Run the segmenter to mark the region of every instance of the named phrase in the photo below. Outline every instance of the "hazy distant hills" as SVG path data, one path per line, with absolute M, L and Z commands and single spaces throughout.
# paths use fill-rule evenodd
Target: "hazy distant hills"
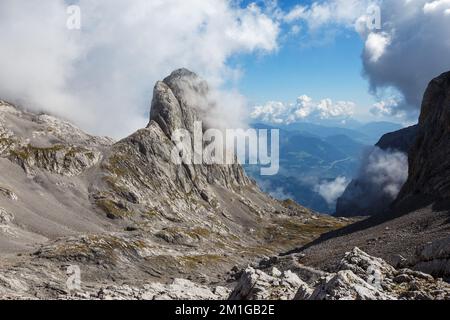
M 254 123 L 252 127 L 271 129 L 276 128 L 280 129 L 280 172 L 274 176 L 260 176 L 256 167 L 247 166 L 247 172 L 259 183 L 263 190 L 270 193 L 277 198 L 290 198 L 307 207 L 320 212 L 334 213 L 336 203 L 325 200 L 318 191 L 319 185 L 331 183 L 338 177 L 346 177 L 340 183 L 351 180 L 356 173 L 359 167 L 363 150 L 377 142 L 383 134 L 401 129 L 401 125 L 389 122 L 373 122 L 365 124 L 361 124 L 354 122 L 348 127 L 338 126 L 328 126 L 304 122 L 279 126 L 260 123 Z M 336 188 L 346 188 L 336 184 Z

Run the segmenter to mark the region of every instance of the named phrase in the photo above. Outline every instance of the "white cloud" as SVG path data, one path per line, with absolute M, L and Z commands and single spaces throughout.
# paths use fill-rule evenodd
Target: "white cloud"
M 325 119 L 346 117 L 350 117 L 353 113 L 355 106 L 354 102 L 344 101 L 339 101 L 335 103 L 329 98 L 323 99 L 318 102 L 313 101 L 311 98 L 305 95 L 303 95 L 298 98 L 294 113 L 297 119 L 301 119 L 302 120 L 313 117 L 320 119 Z
M 260 120 L 266 122 L 268 122 L 276 124 L 280 124 L 284 123 L 291 107 L 281 102 L 274 101 L 270 101 L 265 104 L 260 106 L 255 106 L 251 114 L 251 118 Z
M 390 36 L 384 33 L 375 33 L 371 32 L 368 36 L 365 43 L 365 52 L 367 56 L 369 61 L 375 63 L 382 57 L 391 42 Z
M 291 27 L 290 34 L 292 35 L 296 35 L 300 33 L 301 31 L 301 27 L 298 25 L 294 25 Z
M 384 100 L 381 100 L 373 104 L 373 106 L 370 110 L 371 114 L 375 116 L 382 117 L 394 117 L 402 119 L 407 118 L 407 116 L 404 111 L 399 108 L 399 106 L 402 102 L 401 98 L 396 97 L 392 97 Z
M 275 101 L 270 101 L 263 105 L 255 106 L 251 114 L 251 118 L 276 124 L 287 124 L 298 121 L 317 121 L 331 119 L 345 120 L 353 115 L 356 104 L 350 101 L 340 101 L 334 102 L 328 98 L 315 101 L 310 97 L 306 95 L 302 95 L 297 98 L 297 102 L 288 104 Z
M 436 0 L 429 2 L 425 3 L 424 8 L 423 6 L 424 13 L 428 14 L 429 13 L 442 12 L 446 14 L 448 14 L 449 11 L 450 13 L 450 0 Z
M 265 192 L 271 195 L 273 198 L 281 200 L 292 199 L 294 198 L 294 196 L 288 192 L 287 192 L 281 187 L 274 187 L 272 183 L 270 181 L 266 180 L 258 180 L 257 182 L 259 187 Z
M 336 204 L 337 199 L 342 195 L 349 184 L 350 180 L 345 177 L 341 176 L 332 181 L 324 181 L 315 187 L 315 191 L 322 196 L 330 207 L 330 208 L 334 208 Z
M 279 26 L 275 20 L 253 4 L 243 9 L 227 0 L 193 1 L 175 0 L 136 0 L 132 1 L 114 0 L 78 0 L 82 16 L 81 31 L 71 31 L 66 28 L 66 2 L 62 0 L 44 0 L 39 2 L 23 0 L 1 0 L 0 5 L 0 38 L 2 42 L 0 53 L 0 97 L 35 109 L 44 110 L 69 119 L 91 132 L 121 137 L 146 124 L 148 111 L 154 83 L 178 67 L 187 67 L 205 77 L 215 86 L 221 85 L 223 81 L 232 79 L 238 71 L 227 66 L 228 59 L 236 53 L 269 52 L 277 50 Z
M 396 113 L 402 112 L 414 118 L 417 114 L 426 86 L 431 79 L 446 71 L 450 70 L 450 25 L 450 0 L 444 0 L 345 0 L 326 0 L 324 1 L 314 1 L 308 6 L 297 8 L 286 14 L 285 20 L 291 23 L 304 22 L 312 32 L 322 36 L 339 34 L 335 31 L 344 28 L 349 29 L 354 28 L 360 35 L 364 41 L 363 60 L 364 72 L 370 82 L 370 90 L 376 95 L 382 90 L 391 87 L 396 88 L 404 98 L 396 107 Z M 380 8 L 380 29 L 372 30 L 370 21 L 372 17 L 370 8 L 374 8 L 374 4 Z
M 370 82 L 371 90 L 376 93 L 388 87 L 395 87 L 403 97 L 402 101 L 396 106 L 397 112 L 406 112 L 413 117 L 417 116 L 417 111 L 420 107 L 423 94 L 429 81 L 440 74 L 450 69 L 450 40 L 450 19 L 444 12 L 449 9 L 449 1 L 440 1 L 412 0 L 408 1 L 384 0 L 381 7 L 382 25 L 382 38 L 378 39 L 378 47 L 369 41 L 370 33 L 366 38 L 365 52 L 371 52 L 375 54 L 363 54 L 364 71 Z M 371 50 L 371 46 L 380 50 Z
M 374 189 L 382 190 L 383 193 L 389 195 L 392 200 L 395 199 L 408 176 L 408 158 L 406 154 L 396 151 L 386 151 L 376 148 L 369 156 L 361 172 L 364 179 L 368 180 L 374 185 Z
M 366 13 L 369 5 L 377 1 L 373 0 L 329 0 L 327 1 L 317 1 L 313 2 L 308 6 L 296 6 L 286 13 L 284 20 L 289 23 L 295 22 L 299 20 L 305 21 L 309 28 L 313 31 L 321 27 L 335 24 L 344 25 L 348 27 L 353 27 L 358 19 Z

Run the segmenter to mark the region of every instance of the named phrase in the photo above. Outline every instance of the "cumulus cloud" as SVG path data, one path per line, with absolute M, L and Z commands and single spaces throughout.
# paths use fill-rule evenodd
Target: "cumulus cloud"
M 334 208 L 336 204 L 337 199 L 342 195 L 350 182 L 350 180 L 342 176 L 338 176 L 335 180 L 329 181 L 323 181 L 315 187 L 315 191 L 323 197 L 329 206 L 330 208 Z
M 268 52 L 276 50 L 279 31 L 279 23 L 253 4 L 243 8 L 227 0 L 193 1 L 173 0 L 167 1 L 80 0 L 74 2 L 81 7 L 81 30 L 67 30 L 67 3 L 63 0 L 28 1 L 24 0 L 1 0 L 0 5 L 0 38 L 2 42 L 0 53 L 0 97 L 38 110 L 42 110 L 70 119 L 91 132 L 120 137 L 146 124 L 148 111 L 154 83 L 178 67 L 188 67 L 206 78 L 217 88 L 226 80 L 234 79 L 239 70 L 228 67 L 227 60 L 237 53 Z
M 370 33 L 367 38 L 365 44 L 365 53 L 371 62 L 375 63 L 382 57 L 385 52 L 387 47 L 390 45 L 391 41 L 390 36 L 385 33 Z
M 402 103 L 402 100 L 397 97 L 390 97 L 384 100 L 381 100 L 373 104 L 373 106 L 370 110 L 371 114 L 375 116 L 382 117 L 390 117 L 405 118 L 406 116 L 404 111 L 397 107 Z
M 434 1 L 428 2 L 424 5 L 424 13 L 444 12 L 444 14 L 450 14 L 450 0 L 438 0 Z
M 297 98 L 296 103 L 291 103 L 287 104 L 282 102 L 274 101 L 270 101 L 263 105 L 255 106 L 251 114 L 251 118 L 257 120 L 277 124 L 287 124 L 299 121 L 315 121 L 332 119 L 343 120 L 347 119 L 353 115 L 356 104 L 350 101 L 339 101 L 335 102 L 328 98 L 317 101 L 306 95 L 302 95 Z
M 450 36 L 450 19 L 446 13 L 450 8 L 450 1 L 437 1 L 415 0 L 406 1 L 386 0 L 381 3 L 381 11 L 382 23 L 380 32 L 370 32 L 366 35 L 365 48 L 363 56 L 364 71 L 370 82 L 371 89 L 375 94 L 387 87 L 394 87 L 399 90 L 403 97 L 402 101 L 395 107 L 400 111 L 405 111 L 416 117 L 416 110 L 420 108 L 422 97 L 428 82 L 436 76 L 450 69 L 450 44 L 448 40 Z
M 397 114 L 404 112 L 412 118 L 416 117 L 426 86 L 431 79 L 444 72 L 450 70 L 450 40 L 450 0 L 409 0 L 405 1 L 393 0 L 326 0 L 324 1 L 314 1 L 309 5 L 295 7 L 285 14 L 285 21 L 289 23 L 305 23 L 311 32 L 326 36 L 327 32 L 333 36 L 339 28 L 353 29 L 359 33 L 362 38 L 364 45 L 362 54 L 364 73 L 368 78 L 371 92 L 378 98 L 386 88 L 396 88 L 403 97 L 395 107 Z M 380 14 L 380 26 L 374 25 L 372 19 L 378 10 Z
M 260 120 L 265 122 L 277 124 L 281 124 L 285 123 L 290 115 L 290 113 L 292 106 L 283 103 L 278 101 L 269 101 L 263 105 L 259 105 L 254 107 L 250 115 L 252 119 Z

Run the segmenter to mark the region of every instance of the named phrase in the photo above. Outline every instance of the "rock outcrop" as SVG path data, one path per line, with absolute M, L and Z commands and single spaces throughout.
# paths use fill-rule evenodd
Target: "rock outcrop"
M 99 207 L 106 210 L 108 215 L 122 217 L 128 215 L 146 214 L 151 211 L 170 211 L 179 213 L 216 210 L 220 207 L 218 189 L 235 193 L 244 193 L 245 187 L 259 193 L 255 184 L 249 179 L 239 164 L 192 164 L 190 159 L 180 159 L 181 164 L 174 163 L 173 156 L 176 140 L 172 135 L 177 130 L 187 130 L 190 134 L 191 146 L 194 146 L 194 131 L 195 122 L 202 122 L 201 114 L 207 112 L 209 102 L 208 85 L 195 74 L 185 69 L 180 69 L 155 85 L 149 123 L 147 128 L 142 129 L 113 145 L 101 164 L 102 181 L 98 186 L 94 184 L 92 198 Z M 253 210 L 258 211 L 262 209 L 254 205 Z M 204 133 L 201 126 L 197 134 Z
M 417 249 L 416 255 L 412 262 L 414 268 L 435 275 L 445 278 L 449 280 L 450 278 L 450 237 L 438 240 L 426 244 L 422 246 Z
M 414 203 L 421 204 L 425 202 L 441 201 L 450 198 L 450 164 L 448 160 L 450 155 L 450 141 L 448 138 L 450 134 L 450 129 L 449 125 L 450 119 L 450 72 L 447 72 L 432 80 L 429 84 L 424 95 L 419 120 L 419 127 L 416 142 L 411 149 L 409 153 L 409 172 L 408 179 L 401 191 L 396 201 L 396 207 L 409 206 L 413 206 Z
M 297 275 L 291 271 L 277 272 L 270 275 L 261 270 L 256 270 L 248 267 L 243 273 L 230 298 L 251 299 L 289 299 L 293 297 L 298 300 L 385 300 L 450 299 L 450 285 L 427 274 L 409 269 L 396 269 L 381 259 L 369 255 L 358 248 L 354 248 L 351 252 L 347 252 L 333 273 L 326 273 L 315 281 L 304 282 L 300 274 Z M 270 267 L 276 270 L 276 263 Z
M 230 296 L 230 300 L 292 300 L 296 295 L 300 288 L 305 288 L 307 292 L 309 289 L 308 285 L 301 280 L 298 276 L 290 271 L 281 272 L 275 268 L 272 269 L 272 275 L 269 275 L 262 271 L 249 267 L 244 270 L 240 279 Z M 308 293 L 304 293 L 305 296 Z

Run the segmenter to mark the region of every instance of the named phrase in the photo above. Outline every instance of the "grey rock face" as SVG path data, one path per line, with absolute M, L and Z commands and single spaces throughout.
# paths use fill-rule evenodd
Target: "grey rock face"
M 0 225 L 5 225 L 10 223 L 13 219 L 13 215 L 5 210 L 6 209 L 0 208 Z
M 328 278 L 324 279 L 322 284 L 317 287 L 308 299 L 315 300 L 393 300 L 394 297 L 384 293 L 383 291 L 369 284 L 349 270 L 343 270 L 345 271 L 340 271 Z
M 400 130 L 383 135 L 377 143 L 376 146 L 384 150 L 396 150 L 400 151 L 404 153 L 408 153 L 410 149 L 415 143 L 418 131 L 418 125 L 414 125 Z
M 17 202 L 18 198 L 17 194 L 7 188 L 1 187 L 0 188 L 0 195 L 6 198 Z
M 450 155 L 450 146 L 448 137 L 450 133 L 450 129 L 448 125 L 450 118 L 450 72 L 447 72 L 434 79 L 430 82 L 424 95 L 419 120 L 419 125 L 418 136 L 416 142 L 409 152 L 409 174 L 408 179 L 401 191 L 396 202 L 397 206 L 423 200 L 440 200 L 450 198 L 450 165 L 448 160 Z

